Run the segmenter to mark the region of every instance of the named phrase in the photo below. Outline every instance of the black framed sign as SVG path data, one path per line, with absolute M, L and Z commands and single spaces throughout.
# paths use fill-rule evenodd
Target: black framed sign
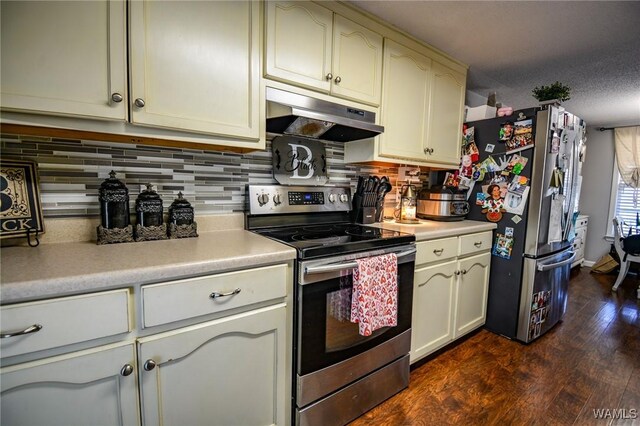
M 44 224 L 40 200 L 36 163 L 30 161 L 14 160 L 2 158 L 0 164 L 0 238 L 26 237 L 30 234 L 44 233 Z
M 306 185 L 319 186 L 323 185 L 327 182 L 326 151 L 323 141 L 293 136 L 286 135 L 274 138 L 272 142 L 273 164 L 274 177 L 280 184 L 287 185 Z

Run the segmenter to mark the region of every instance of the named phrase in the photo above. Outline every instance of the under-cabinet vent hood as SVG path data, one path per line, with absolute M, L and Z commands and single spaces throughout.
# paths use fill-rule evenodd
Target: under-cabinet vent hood
M 376 136 L 384 131 L 384 127 L 375 124 L 375 113 L 313 98 L 273 88 L 267 86 L 266 90 L 267 110 L 267 120 L 266 129 L 267 133 L 301 136 L 331 141 L 344 142 L 359 140 Z

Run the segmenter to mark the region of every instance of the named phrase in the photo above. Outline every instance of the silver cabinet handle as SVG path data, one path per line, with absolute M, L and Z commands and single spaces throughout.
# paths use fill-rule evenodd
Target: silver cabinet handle
M 7 338 L 19 336 L 34 333 L 40 331 L 43 327 L 44 326 L 37 324 L 35 324 L 30 326 L 23 330 L 11 333 L 4 333 L 0 334 L 0 338 Z
M 145 106 L 145 102 L 142 98 L 139 98 L 135 99 L 134 103 L 136 107 L 141 108 Z
M 230 292 L 224 293 L 213 292 L 210 294 L 210 298 L 214 299 L 222 297 L 233 296 L 238 294 L 242 291 L 241 290 L 240 288 L 236 288 L 236 289 Z
M 123 101 L 123 96 L 119 93 L 113 93 L 111 97 L 111 100 L 114 102 L 119 103 Z
M 480 241 L 481 242 L 476 242 L 475 241 L 474 246 L 478 248 L 482 246 L 482 242 Z
M 324 265 L 316 266 L 309 266 L 305 267 L 304 274 L 312 274 L 332 272 L 350 269 L 358 268 L 358 264 L 355 260 L 342 263 L 332 263 Z M 397 258 L 399 258 L 416 253 L 416 249 L 414 248 L 408 250 L 397 253 Z
M 335 81 L 336 84 L 339 84 L 341 81 L 341 77 L 339 76 L 337 76 L 334 81 Z
M 434 249 L 433 252 L 435 254 L 438 256 L 439 256 L 443 253 L 444 249 Z
M 149 371 L 153 370 L 156 366 L 156 362 L 152 359 L 148 359 L 144 364 L 143 366 L 144 370 Z
M 462 274 L 466 274 L 467 272 L 467 270 L 466 269 L 462 269 L 461 272 Z
M 326 80 L 330 80 L 334 78 L 333 77 L 332 73 L 328 73 L 326 76 Z
M 429 151 L 430 154 L 433 154 L 434 152 L 434 148 L 430 148 Z
M 430 153 L 429 152 L 429 148 L 424 148 L 423 152 L 426 154 Z
M 453 273 L 456 275 L 460 275 L 462 273 L 458 270 L 457 270 Z
M 126 377 L 127 376 L 131 375 L 133 371 L 134 370 L 132 365 L 130 364 L 125 364 L 122 368 L 120 372 L 121 375 Z

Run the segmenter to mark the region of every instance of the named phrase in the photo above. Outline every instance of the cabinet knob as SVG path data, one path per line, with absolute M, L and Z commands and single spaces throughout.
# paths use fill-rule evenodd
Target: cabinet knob
M 139 98 L 135 99 L 134 103 L 136 107 L 141 108 L 145 106 L 145 102 L 142 98 Z
M 333 77 L 332 73 L 328 73 L 326 76 L 326 80 L 330 80 L 334 78 Z
M 144 364 L 143 366 L 144 370 L 149 371 L 153 370 L 156 366 L 156 362 L 152 359 L 148 359 Z
M 462 269 L 461 272 L 462 274 L 466 274 L 467 272 L 467 270 L 466 269 Z
M 341 77 L 339 76 L 337 76 L 334 81 L 335 81 L 336 85 L 337 84 L 341 82 Z
M 432 148 L 424 148 L 424 153 L 427 154 L 432 154 L 434 151 L 434 149 Z
M 123 96 L 119 93 L 113 93 L 111 96 L 111 100 L 116 103 L 119 103 L 123 101 Z
M 122 368 L 120 372 L 121 375 L 124 376 L 128 376 L 132 374 L 133 370 L 134 370 L 132 365 L 128 364 L 125 364 Z
M 456 270 L 454 274 L 456 275 L 460 275 L 462 273 L 458 270 Z

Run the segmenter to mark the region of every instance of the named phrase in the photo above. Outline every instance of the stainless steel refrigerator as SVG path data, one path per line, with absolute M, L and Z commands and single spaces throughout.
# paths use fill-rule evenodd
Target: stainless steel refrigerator
M 466 124 L 473 129 L 479 164 L 489 157 L 501 166 L 516 154 L 521 157 L 518 177 L 520 197 L 526 193 L 522 206 L 502 212 L 495 231 L 487 312 L 486 328 L 501 335 L 528 343 L 542 335 L 560 321 L 566 311 L 570 265 L 575 256 L 572 249 L 572 241 L 574 237 L 575 208 L 580 189 L 582 156 L 584 152 L 585 122 L 557 105 L 543 110 L 535 108 L 513 112 L 513 116 L 482 120 Z M 492 195 L 482 192 L 502 171 L 486 172 L 482 179 L 477 181 L 469 198 L 471 209 L 468 218 L 481 221 L 488 220 L 487 207 L 482 200 Z M 517 141 L 503 134 L 514 128 L 517 134 L 523 123 L 530 127 L 530 139 Z M 507 174 L 507 184 L 510 192 L 515 173 Z M 512 194 L 507 193 L 504 203 L 510 203 Z

